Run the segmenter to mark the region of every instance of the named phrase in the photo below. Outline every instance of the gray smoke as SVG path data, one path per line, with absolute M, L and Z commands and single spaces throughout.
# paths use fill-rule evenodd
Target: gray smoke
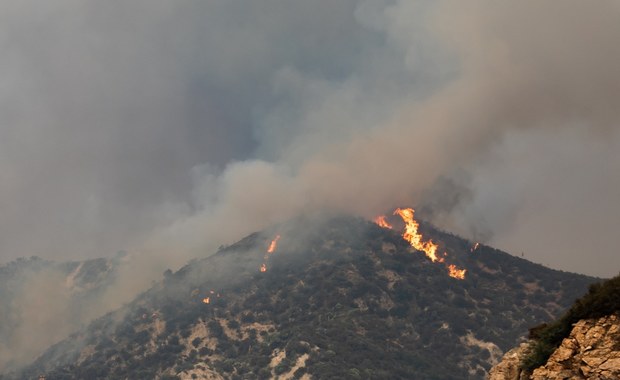
M 0 70 L 0 204 L 0 246 L 3 259 L 32 254 L 53 258 L 101 256 L 125 248 L 137 256 L 161 258 L 170 267 L 276 222 L 322 208 L 370 217 L 396 206 L 423 205 L 441 227 L 490 243 L 558 268 L 600 275 L 615 275 L 620 263 L 613 253 L 615 228 L 619 221 L 618 133 L 620 88 L 619 6 L 613 1 L 546 3 L 529 1 L 507 4 L 489 2 L 317 0 L 294 3 L 282 0 L 142 1 L 62 1 L 49 4 L 26 0 L 0 6 L 0 43 L 5 57 Z M 428 195 L 447 177 L 458 191 L 450 195 L 450 208 Z M 464 181 L 453 173 L 466 173 Z

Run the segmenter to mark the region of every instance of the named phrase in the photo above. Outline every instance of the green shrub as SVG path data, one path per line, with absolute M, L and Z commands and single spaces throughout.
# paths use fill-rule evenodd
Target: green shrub
M 575 301 L 573 305 L 560 319 L 550 324 L 541 325 L 530 329 L 530 338 L 533 339 L 530 345 L 530 353 L 521 361 L 521 367 L 529 372 L 545 363 L 549 357 L 561 343 L 564 338 L 568 337 L 572 329 L 573 324 L 583 319 L 598 318 L 606 316 L 620 311 L 620 275 L 604 282 L 591 285 L 587 294 L 581 298 Z

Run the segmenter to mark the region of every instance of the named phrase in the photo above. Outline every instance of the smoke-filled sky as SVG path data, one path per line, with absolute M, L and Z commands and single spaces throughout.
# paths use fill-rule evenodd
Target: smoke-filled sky
M 106 256 L 121 250 L 155 252 L 172 263 L 236 240 L 245 234 L 302 213 L 326 209 L 370 217 L 398 206 L 419 206 L 422 214 L 443 228 L 555 268 L 608 277 L 620 272 L 617 231 L 620 221 L 620 9 L 618 1 L 520 2 L 376 0 L 282 0 L 130 1 L 62 0 L 51 2 L 22 0 L 0 3 L 0 261 L 34 255 L 55 259 Z

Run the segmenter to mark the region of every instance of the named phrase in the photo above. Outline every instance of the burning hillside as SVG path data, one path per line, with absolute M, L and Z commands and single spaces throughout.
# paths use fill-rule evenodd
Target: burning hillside
M 341 217 L 318 222 L 294 221 L 278 228 L 281 239 L 274 232 L 256 233 L 208 258 L 193 261 L 119 311 L 97 321 L 80 333 L 52 348 L 24 372 L 5 378 L 16 379 L 44 373 L 50 378 L 189 378 L 195 377 L 264 379 L 280 376 L 311 379 L 350 378 L 483 379 L 487 369 L 533 325 L 561 312 L 594 279 L 548 269 L 481 245 L 473 256 L 470 252 L 471 242 L 428 228 L 420 243 L 435 242 L 450 254 L 444 261 L 433 261 L 425 255 L 412 254 L 410 242 L 397 232 L 360 219 Z M 269 271 L 265 274 L 258 271 L 273 243 L 273 252 L 268 254 Z
M 426 256 L 434 263 L 444 263 L 446 267 L 449 276 L 458 279 L 464 279 L 467 270 L 458 268 L 453 264 L 445 264 L 445 258 L 449 255 L 445 251 L 442 257 L 438 257 L 437 252 L 439 246 L 431 240 L 425 240 L 419 229 L 419 224 L 414 215 L 414 210 L 411 208 L 404 209 L 398 208 L 394 211 L 394 215 L 399 215 L 405 224 L 404 232 L 402 234 L 403 239 L 410 243 L 411 246 L 417 250 L 424 252 Z M 375 223 L 381 227 L 391 229 L 394 227 L 386 221 L 386 216 L 380 216 L 374 219 Z

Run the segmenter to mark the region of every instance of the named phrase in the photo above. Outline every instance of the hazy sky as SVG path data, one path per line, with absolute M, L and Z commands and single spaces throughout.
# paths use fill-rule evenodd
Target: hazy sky
M 158 253 L 158 257 L 186 257 L 231 242 L 245 234 L 301 213 L 325 208 L 369 217 L 399 206 L 421 206 L 426 216 L 444 228 L 555 268 L 602 276 L 616 275 L 620 270 L 617 232 L 620 221 L 620 9 L 617 1 L 520 2 L 376 0 L 281 0 L 129 1 L 62 0 L 51 2 L 22 0 L 0 3 L 0 262 L 31 254 L 53 259 L 107 256 L 121 249 Z

